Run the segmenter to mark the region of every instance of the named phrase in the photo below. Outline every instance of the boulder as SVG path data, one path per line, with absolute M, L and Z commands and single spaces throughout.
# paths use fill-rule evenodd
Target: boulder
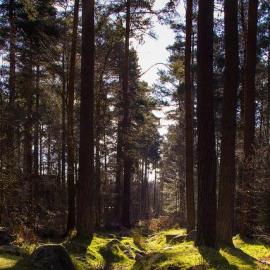
M 76 270 L 76 269 L 70 257 L 65 248 L 61 245 L 42 245 L 35 250 L 31 256 L 30 259 L 33 264 L 44 269 L 53 270 Z
M 9 245 L 13 240 L 13 238 L 8 229 L 9 228 L 1 227 L 0 228 L 0 246 L 5 245 Z
M 130 247 L 125 245 L 126 244 L 121 243 L 118 239 L 114 239 L 110 241 L 107 246 L 107 252 L 108 252 L 112 254 L 117 247 L 130 259 L 133 259 L 134 257 L 133 253 L 132 252 Z

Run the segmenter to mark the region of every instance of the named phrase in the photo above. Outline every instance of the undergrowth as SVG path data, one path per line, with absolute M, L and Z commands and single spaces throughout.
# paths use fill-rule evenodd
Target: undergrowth
M 68 251 L 78 270 L 102 269 L 125 270 L 152 270 L 181 269 L 219 269 L 223 270 L 238 269 L 248 270 L 257 269 L 270 269 L 270 247 L 258 241 L 244 241 L 238 235 L 234 239 L 235 248 L 224 248 L 216 250 L 205 248 L 196 248 L 191 240 L 173 244 L 167 241 L 168 236 L 183 236 L 187 233 L 182 229 L 163 230 L 159 232 L 149 232 L 149 235 L 143 234 L 139 228 L 123 235 L 103 233 L 105 234 L 95 234 L 90 245 L 88 240 L 69 239 L 64 244 Z M 11 270 L 29 270 L 36 269 L 31 266 L 26 258 L 4 254 L 0 254 L 0 269 Z M 34 246 L 27 247 L 27 244 L 24 248 L 30 252 Z

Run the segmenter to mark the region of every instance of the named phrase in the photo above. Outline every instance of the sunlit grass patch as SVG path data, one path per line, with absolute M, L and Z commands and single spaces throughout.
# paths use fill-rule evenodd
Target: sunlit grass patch
M 89 244 L 89 240 L 87 239 L 78 239 L 76 238 L 69 240 L 69 242 L 65 244 L 69 252 L 74 263 L 78 269 L 78 270 L 91 269 L 102 269 L 103 266 L 105 262 L 103 257 L 101 254 L 100 250 L 109 242 L 108 238 L 95 235 L 94 236 L 90 245 Z
M 0 269 L 7 269 L 12 267 L 15 266 L 18 261 L 19 261 L 20 257 L 16 256 L 14 256 L 6 254 L 0 254 Z
M 196 248 L 193 241 L 178 243 L 171 243 L 171 241 L 166 241 L 166 237 L 171 236 L 185 236 L 187 232 L 183 229 L 172 229 L 158 232 L 148 236 L 140 234 L 139 230 L 135 230 L 125 236 L 114 234 L 95 234 L 90 245 L 89 239 L 70 239 L 65 245 L 78 270 L 96 270 L 100 269 L 125 270 L 147 270 L 188 269 L 209 269 L 230 270 L 238 269 L 242 270 L 263 269 L 270 269 L 270 266 L 266 264 L 270 262 L 270 247 L 257 241 L 244 241 L 238 235 L 234 239 L 235 248 L 229 247 L 217 250 L 208 248 Z M 11 256 L 13 255 L 0 254 L 0 270 L 32 270 L 31 265 L 21 257 Z M 25 250 L 32 250 L 32 246 Z
M 264 245 L 258 242 L 245 242 L 238 237 L 234 237 L 235 248 L 228 248 L 217 250 L 206 248 L 198 248 L 194 246 L 194 242 L 185 242 L 178 244 L 174 244 L 166 243 L 166 235 L 184 235 L 186 234 L 185 230 L 174 230 L 162 231 L 148 238 L 145 245 L 148 254 L 144 259 L 144 260 L 135 264 L 134 270 L 148 270 L 152 269 L 161 270 L 165 270 L 171 267 L 179 267 L 179 269 L 218 269 L 222 270 L 239 269 L 247 270 L 258 269 L 270 269 L 268 265 L 261 263 L 262 259 L 270 256 L 270 247 Z
M 139 248 L 135 245 L 132 237 L 119 237 L 112 235 L 95 234 L 92 241 L 90 245 L 85 248 L 85 254 L 80 253 L 76 251 L 76 247 L 71 249 L 72 258 L 76 266 L 79 270 L 92 269 L 104 269 L 104 267 L 110 267 L 110 269 L 131 269 L 135 261 L 135 251 L 139 251 Z M 85 243 L 75 243 L 72 245 L 79 245 Z
M 239 235 L 238 235 L 234 237 L 234 245 L 239 248 L 244 252 L 250 256 L 258 259 L 262 258 L 266 258 L 269 257 L 270 259 L 270 246 L 268 246 L 260 242 L 261 241 L 251 240 L 245 241 L 241 239 Z
M 157 251 L 166 247 L 167 243 L 166 242 L 166 235 L 186 235 L 186 230 L 184 229 L 168 229 L 170 230 L 165 230 L 157 233 L 153 235 L 146 239 L 145 246 L 147 250 L 148 251 Z
M 15 256 L 8 254 L 0 254 L 0 269 L 3 270 L 46 270 L 44 269 L 38 268 L 32 265 L 28 260 L 24 258 L 19 256 Z

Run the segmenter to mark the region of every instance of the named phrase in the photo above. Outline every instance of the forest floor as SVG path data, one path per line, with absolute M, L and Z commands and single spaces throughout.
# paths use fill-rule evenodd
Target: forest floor
M 270 269 L 270 247 L 258 241 L 243 241 L 238 235 L 234 239 L 235 248 L 227 248 L 216 250 L 204 248 L 199 249 L 195 247 L 193 242 L 185 240 L 186 231 L 182 229 L 171 229 L 149 234 L 143 230 L 137 229 L 122 235 L 115 233 L 97 233 L 89 246 L 87 241 L 69 240 L 63 243 L 68 251 L 78 270 L 99 269 L 112 270 L 145 270 L 166 269 L 170 270 L 185 269 L 241 269 L 245 270 L 254 269 Z M 14 256 L 0 251 L 0 269 L 11 270 L 29 270 L 36 269 L 31 266 L 27 255 L 23 256 Z M 31 252 L 35 246 L 25 246 L 26 254 Z

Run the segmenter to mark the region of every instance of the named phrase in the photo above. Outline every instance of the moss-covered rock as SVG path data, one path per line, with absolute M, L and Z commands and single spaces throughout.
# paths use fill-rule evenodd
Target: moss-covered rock
M 70 239 L 65 245 L 68 252 L 77 270 L 102 270 L 106 269 L 115 270 L 170 270 L 174 269 L 199 270 L 209 269 L 232 270 L 238 269 L 242 270 L 265 269 L 270 269 L 270 246 L 258 241 L 250 241 L 244 240 L 237 236 L 233 239 L 235 247 L 228 247 L 217 250 L 213 249 L 195 247 L 193 241 L 186 241 L 179 243 L 166 242 L 167 235 L 171 235 L 172 239 L 176 236 L 181 236 L 186 237 L 186 231 L 181 229 L 170 229 L 172 230 L 161 231 L 148 236 L 141 235 L 137 229 L 128 235 L 122 236 L 116 233 L 112 234 L 95 234 L 90 244 L 89 240 L 77 239 Z M 40 269 L 30 264 L 28 259 L 21 256 L 17 257 L 6 254 L 0 254 L 0 269 L 11 270 L 35 270 Z
M 65 248 L 61 245 L 44 245 L 39 247 L 33 252 L 33 253 L 30 258 L 30 260 L 32 264 L 45 269 L 48 270 L 76 270 L 76 269 L 68 253 Z

